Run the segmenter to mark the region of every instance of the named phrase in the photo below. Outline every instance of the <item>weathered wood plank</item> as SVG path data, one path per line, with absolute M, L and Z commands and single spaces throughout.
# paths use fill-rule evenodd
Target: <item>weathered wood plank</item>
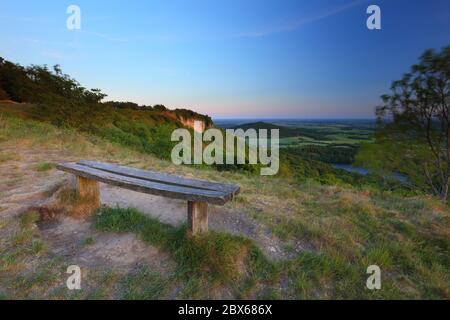
M 207 212 L 208 204 L 203 202 L 196 202 L 188 201 L 188 228 L 192 235 L 194 235 L 208 231 L 208 217 Z
M 225 192 L 234 195 L 239 194 L 240 188 L 238 185 L 221 183 L 204 180 L 187 178 L 169 174 L 145 170 L 123 166 L 112 164 L 93 161 L 82 160 L 76 163 L 82 165 L 84 165 L 93 168 L 135 178 L 137 178 L 160 183 L 176 185 L 177 186 Z
M 66 171 L 85 178 L 92 179 L 109 184 L 132 190 L 150 194 L 197 202 L 205 202 L 214 204 L 223 205 L 233 197 L 233 194 L 222 191 L 217 191 L 194 188 L 161 183 L 130 177 L 109 172 L 74 163 L 64 163 L 57 166 L 58 170 Z
M 98 182 L 96 180 L 88 179 L 77 175 L 77 190 L 79 195 L 81 199 L 88 201 L 93 211 L 100 207 L 100 194 Z

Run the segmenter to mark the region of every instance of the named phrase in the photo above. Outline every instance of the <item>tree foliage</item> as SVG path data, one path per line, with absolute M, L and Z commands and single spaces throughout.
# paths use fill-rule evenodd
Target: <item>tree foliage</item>
M 446 201 L 448 196 L 450 176 L 450 45 L 437 52 L 429 49 L 423 53 L 418 64 L 413 65 L 410 71 L 404 75 L 402 79 L 392 82 L 391 93 L 382 96 L 383 105 L 377 108 L 378 124 L 375 144 L 364 146 L 358 157 L 359 161 L 373 168 L 386 171 L 398 171 L 408 174 L 415 186 L 437 195 Z
M 19 102 L 25 102 L 38 103 L 49 96 L 57 96 L 61 98 L 76 100 L 83 103 L 98 103 L 106 96 L 98 89 L 87 89 L 81 85 L 67 74 L 63 74 L 59 65 L 55 65 L 51 71 L 47 66 L 40 66 L 32 65 L 28 67 L 23 67 L 0 58 L 0 88 L 13 100 Z

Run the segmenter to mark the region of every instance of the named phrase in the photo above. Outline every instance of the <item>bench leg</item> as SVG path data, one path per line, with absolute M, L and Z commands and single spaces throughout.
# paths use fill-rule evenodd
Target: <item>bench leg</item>
M 207 203 L 202 202 L 198 202 L 188 201 L 188 226 L 189 230 L 193 235 L 209 231 L 208 230 L 208 222 L 207 207 Z
M 100 195 L 98 182 L 95 180 L 90 179 L 78 176 L 77 177 L 77 190 L 79 195 L 81 199 L 88 201 L 92 205 L 92 209 L 94 210 L 100 207 Z

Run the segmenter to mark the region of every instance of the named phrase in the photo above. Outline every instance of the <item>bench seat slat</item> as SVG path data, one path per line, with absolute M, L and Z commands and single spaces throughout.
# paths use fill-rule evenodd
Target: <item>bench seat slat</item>
M 195 188 L 230 193 L 234 195 L 238 193 L 240 188 L 236 185 L 213 182 L 205 180 L 187 178 L 169 174 L 134 168 L 112 164 L 93 161 L 82 160 L 83 161 L 76 162 L 81 165 L 122 175 L 146 180 L 156 182 L 181 186 L 184 187 Z
M 204 202 L 222 205 L 232 198 L 234 194 L 230 192 L 214 190 L 200 189 L 198 188 L 164 183 L 141 179 L 102 170 L 76 163 L 64 163 L 57 166 L 58 169 L 64 171 L 69 172 L 82 177 L 95 180 L 120 187 L 149 194 L 158 195 L 167 197 L 192 201 Z

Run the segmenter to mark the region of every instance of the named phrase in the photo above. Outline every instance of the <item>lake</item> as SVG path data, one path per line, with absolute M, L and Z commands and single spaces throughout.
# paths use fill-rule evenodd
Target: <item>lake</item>
M 356 167 L 349 164 L 332 164 L 333 168 L 344 170 L 348 172 L 357 173 L 362 175 L 366 175 L 371 172 L 367 169 L 362 167 Z M 393 172 L 390 176 L 403 184 L 408 184 L 409 181 L 408 176 L 405 175 L 397 172 Z
M 333 167 L 339 169 L 346 170 L 344 171 L 358 173 L 362 175 L 365 175 L 369 173 L 369 170 L 366 169 L 362 167 L 356 167 L 349 164 L 332 164 Z

